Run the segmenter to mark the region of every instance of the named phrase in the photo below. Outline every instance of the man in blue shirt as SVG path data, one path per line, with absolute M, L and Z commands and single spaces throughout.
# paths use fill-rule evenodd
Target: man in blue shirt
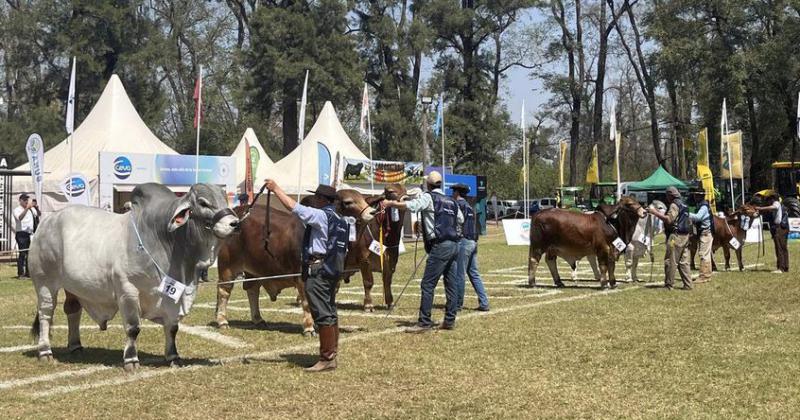
M 690 220 L 694 223 L 699 244 L 698 247 L 698 252 L 700 259 L 700 263 L 699 278 L 694 282 L 699 283 L 711 281 L 712 265 L 713 233 L 712 234 L 713 224 L 713 215 L 711 211 L 709 202 L 705 200 L 705 193 L 702 189 L 694 193 L 694 198 L 697 204 L 697 213 L 689 213 Z
M 320 343 L 320 359 L 316 364 L 306 369 L 309 373 L 336 369 L 337 365 L 336 357 L 338 352 L 338 320 L 335 300 L 338 283 L 343 265 L 343 255 L 337 267 L 330 267 L 333 255 L 332 246 L 335 246 L 336 238 L 332 237 L 331 224 L 339 220 L 334 205 L 338 197 L 335 188 L 327 185 L 319 185 L 313 193 L 323 204 L 322 209 L 304 206 L 287 195 L 274 180 L 267 179 L 265 183 L 267 188 L 272 191 L 283 205 L 302 221 L 306 228 L 302 246 L 303 270 L 307 275 L 304 282 L 306 298 L 319 335 Z M 346 239 L 344 244 L 346 252 Z
M 459 280 L 458 309 L 460 310 L 463 306 L 465 291 L 465 275 L 468 276 L 478 298 L 478 311 L 489 311 L 489 304 L 485 289 L 478 269 L 477 252 L 477 245 L 478 235 L 476 213 L 464 197 L 469 193 L 469 186 L 460 183 L 451 186 L 453 193 L 452 197 L 458 205 L 460 210 L 464 217 L 464 221 L 461 227 L 461 231 L 462 237 L 459 243 L 458 270 Z
M 405 331 L 411 333 L 421 333 L 429 331 L 434 327 L 431 317 L 434 291 L 440 277 L 444 274 L 445 280 L 446 308 L 444 320 L 438 328 L 448 330 L 454 329 L 456 317 L 458 300 L 458 244 L 460 239 L 456 225 L 463 223 L 463 216 L 454 200 L 444 194 L 442 188 L 442 175 L 433 170 L 426 179 L 428 191 L 410 201 L 384 201 L 387 208 L 393 207 L 421 213 L 423 236 L 428 257 L 421 284 L 421 300 L 417 325 Z

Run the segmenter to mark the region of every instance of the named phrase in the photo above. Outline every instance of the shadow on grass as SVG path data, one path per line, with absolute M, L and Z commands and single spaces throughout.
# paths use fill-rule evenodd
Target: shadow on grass
M 313 365 L 318 361 L 319 356 L 315 354 L 306 354 L 290 353 L 288 354 L 282 354 L 280 357 L 290 363 L 297 366 L 305 368 Z
M 76 365 L 102 365 L 114 367 L 122 367 L 123 363 L 122 357 L 123 353 L 122 349 L 113 349 L 93 347 L 85 347 L 79 351 L 71 352 L 64 348 L 53 348 L 53 357 L 59 363 L 67 365 L 71 364 Z M 143 366 L 157 367 L 161 366 L 168 367 L 169 363 L 165 360 L 164 355 L 158 355 L 146 352 L 139 351 L 138 356 L 140 361 Z M 204 365 L 208 366 L 217 364 L 208 359 L 202 358 L 181 358 L 181 361 L 184 366 L 193 365 Z M 32 358 L 38 358 L 38 350 L 31 350 L 23 353 L 24 356 Z
M 360 311 L 364 311 L 364 305 L 357 303 L 337 303 L 336 305 L 338 310 L 347 310 Z M 373 304 L 374 310 L 386 310 L 389 308 L 385 305 L 381 305 Z
M 301 323 L 279 322 L 273 322 L 265 321 L 255 324 L 250 321 L 238 320 L 229 320 L 228 327 L 232 329 L 249 330 L 255 330 L 272 331 L 290 334 L 303 334 L 303 327 Z M 208 326 L 215 327 L 218 325 L 213 321 L 206 324 Z

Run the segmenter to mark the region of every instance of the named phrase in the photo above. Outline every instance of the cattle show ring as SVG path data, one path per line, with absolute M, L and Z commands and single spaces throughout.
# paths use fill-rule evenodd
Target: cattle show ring
M 749 193 L 734 161 L 723 178 L 679 179 L 660 166 L 638 181 L 624 181 L 618 170 L 600 183 L 596 153 L 582 186 L 564 185 L 566 144 L 554 159 L 560 181 L 534 198 L 529 162 L 524 162 L 521 197 L 498 197 L 495 177 L 457 172 L 436 150 L 422 161 L 373 160 L 371 143 L 353 142 L 330 101 L 314 112 L 295 149 L 273 162 L 252 129 L 247 129 L 230 155 L 183 155 L 156 138 L 135 109 L 119 77 L 113 74 L 92 109 L 67 138 L 46 148 L 36 133 L 26 143 L 28 162 L 0 169 L 3 199 L 0 210 L 0 411 L 10 418 L 636 418 L 754 417 L 791 418 L 799 412 L 800 313 L 796 261 L 800 224 L 795 163 L 775 162 L 773 188 Z M 306 208 L 325 208 L 323 187 L 332 188 L 336 212 L 326 223 L 342 220 L 347 243 L 334 297 L 339 324 L 322 325 L 308 281 L 312 264 L 305 261 L 313 223 L 286 209 L 287 198 Z M 442 239 L 450 228 L 462 238 L 476 230 L 475 265 L 458 266 L 455 250 L 440 267 L 439 241 L 425 244 L 431 228 Z M 442 278 L 433 290 L 432 323 L 422 323 L 427 276 L 439 266 Z M 445 318 L 453 306 L 451 287 L 459 269 L 465 290 L 455 320 Z M 326 358 L 338 361 L 325 373 L 308 373 L 304 369 Z M 444 144 L 445 120 L 438 116 L 434 139 Z M 23 249 L 19 233 L 26 233 L 26 215 L 36 216 Z M 430 196 L 431 227 L 423 211 L 413 211 Z M 466 198 L 467 207 L 447 207 L 453 194 Z M 777 196 L 783 196 L 780 220 L 770 216 Z M 326 356 L 326 339 L 339 344 Z

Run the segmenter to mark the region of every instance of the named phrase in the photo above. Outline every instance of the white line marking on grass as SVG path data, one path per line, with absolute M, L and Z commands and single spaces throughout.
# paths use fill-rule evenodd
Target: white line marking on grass
M 318 348 L 318 342 L 314 342 L 263 352 L 234 356 L 213 360 L 211 365 L 194 365 L 178 369 L 159 368 L 135 374 L 112 379 L 78 385 L 58 386 L 46 390 L 30 393 L 31 397 L 38 398 L 128 383 L 167 374 L 175 374 L 185 371 L 191 371 L 215 365 L 230 363 L 240 363 L 252 360 L 273 360 L 285 354 L 303 351 L 310 351 Z M 574 301 L 605 296 L 621 292 L 640 289 L 639 285 L 626 288 L 616 289 L 594 293 L 586 293 L 578 295 L 495 309 L 489 312 L 473 312 L 459 316 L 459 319 L 463 320 L 481 316 L 488 316 L 547 305 Z M 342 337 L 339 342 L 346 343 L 364 340 L 391 334 L 403 332 L 407 327 L 394 327 L 381 330 Z
M 69 378 L 89 375 L 101 371 L 113 368 L 109 366 L 95 366 L 83 369 L 73 370 L 44 375 L 12 380 L 3 382 L 0 382 L 0 390 L 5 390 L 40 382 L 47 382 L 63 378 Z
M 262 308 L 260 312 L 284 313 L 302 315 L 303 313 L 302 308 L 297 307 L 295 308 Z M 338 310 L 338 315 L 343 316 L 370 317 L 385 317 L 385 315 L 378 313 L 377 314 L 373 313 L 356 311 L 352 311 Z M 250 312 L 249 308 L 234 306 L 228 306 L 227 309 L 233 311 Z M 391 315 L 388 318 L 405 319 L 409 318 L 409 316 Z M 212 309 L 215 308 L 210 304 L 199 304 L 202 305 L 208 305 L 199 307 L 203 308 Z M 341 304 L 345 302 L 337 302 Z
M 179 326 L 179 331 L 200 337 L 204 339 L 218 343 L 231 348 L 244 348 L 251 347 L 251 345 L 237 338 L 224 335 L 217 332 L 208 327 L 200 326 L 193 326 L 182 324 Z
M 25 351 L 35 349 L 38 347 L 35 345 L 19 345 L 21 346 L 4 347 L 0 348 L 0 353 L 12 353 L 20 351 Z
M 490 270 L 489 273 L 504 273 L 512 271 L 518 271 L 523 269 L 527 269 L 528 265 L 522 265 L 524 266 L 519 266 L 503 268 L 503 269 Z

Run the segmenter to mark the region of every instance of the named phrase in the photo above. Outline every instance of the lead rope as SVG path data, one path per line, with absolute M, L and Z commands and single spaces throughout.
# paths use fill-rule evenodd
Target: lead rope
M 147 248 L 144 245 L 136 224 L 133 217 L 133 214 L 131 213 L 130 221 L 138 240 L 138 248 L 144 251 L 154 265 L 157 271 L 157 274 L 162 277 L 166 277 L 167 273 L 163 270 L 161 268 Z

